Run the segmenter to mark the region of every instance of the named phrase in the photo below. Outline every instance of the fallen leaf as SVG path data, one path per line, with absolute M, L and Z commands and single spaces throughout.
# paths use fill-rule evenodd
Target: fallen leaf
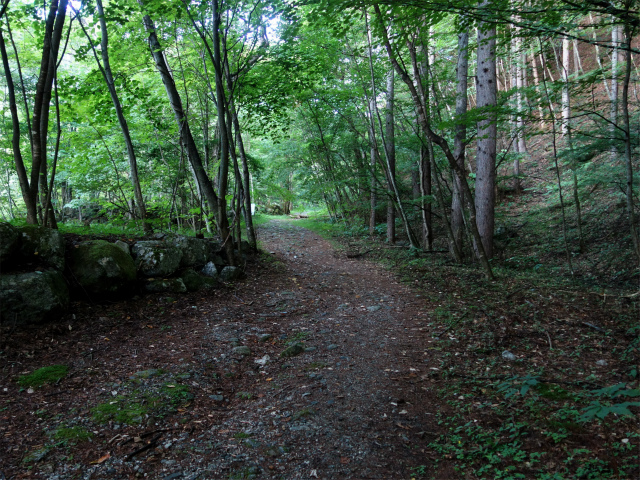
M 134 438 L 134 442 L 137 443 L 141 443 L 143 441 L 141 437 L 137 436 L 135 437 Z
M 340 457 L 342 458 L 340 460 L 341 464 L 346 464 L 350 463 L 350 458 L 346 457 Z
M 110 458 L 110 453 L 106 453 L 106 454 L 98 459 L 98 460 L 90 462 L 90 464 L 101 464 L 103 463 Z

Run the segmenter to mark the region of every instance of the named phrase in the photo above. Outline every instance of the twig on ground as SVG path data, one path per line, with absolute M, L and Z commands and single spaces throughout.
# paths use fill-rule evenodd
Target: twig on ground
M 161 431 L 160 433 L 153 438 L 146 444 L 129 454 L 125 457 L 125 461 L 129 461 L 130 460 L 135 456 L 155 446 L 162 435 L 163 435 L 164 431 Z
M 606 333 L 604 332 L 606 331 L 602 328 L 596 325 L 592 324 L 588 322 L 581 322 L 582 325 L 587 326 L 600 332 Z
M 547 336 L 549 342 L 550 350 L 553 350 L 551 339 L 549 334 L 546 330 L 545 333 Z

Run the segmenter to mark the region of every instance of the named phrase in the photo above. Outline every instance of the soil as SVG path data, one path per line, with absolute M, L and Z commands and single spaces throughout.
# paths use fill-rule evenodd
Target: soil
M 590 393 L 611 385 L 637 386 L 637 329 L 638 304 L 635 296 L 619 296 L 536 282 L 512 269 L 495 282 L 486 282 L 478 268 L 450 264 L 445 255 L 428 252 L 407 262 L 408 250 L 385 246 L 371 239 L 349 240 L 337 250 L 320 236 L 291 222 L 274 219 L 258 231 L 264 252 L 248 260 L 246 280 L 187 295 L 149 295 L 107 304 L 74 303 L 69 315 L 45 326 L 0 329 L 0 480 L 24 478 L 69 479 L 412 479 L 504 478 L 508 471 L 520 478 L 638 478 L 638 418 L 621 416 L 610 422 L 577 423 L 570 420 L 591 401 Z M 33 388 L 20 379 L 40 368 L 60 364 L 70 367 L 65 378 Z M 520 378 L 539 379 L 536 397 L 521 395 L 506 397 L 500 386 L 521 389 Z M 369 259 L 392 261 L 398 262 L 388 270 Z
M 329 244 L 315 233 L 276 220 L 261 229 L 260 236 L 267 254 L 247 265 L 248 279 L 216 289 L 183 296 L 151 295 L 111 304 L 75 303 L 72 312 L 59 321 L 42 326 L 3 331 L 1 359 L 4 366 L 0 383 L 0 478 L 167 478 L 324 478 L 407 479 L 411 468 L 426 463 L 425 446 L 433 435 L 435 402 L 424 381 L 431 367 L 424 348 L 427 331 L 423 327 L 429 307 L 423 296 L 398 282 L 392 274 L 360 258 L 350 259 L 334 254 Z M 70 373 L 60 381 L 37 388 L 19 387 L 16 379 L 43 366 L 67 364 Z M 299 344 L 303 353 L 289 357 L 280 356 L 285 349 Z M 117 407 L 130 416 L 117 418 Z M 251 349 L 247 356 L 239 346 Z

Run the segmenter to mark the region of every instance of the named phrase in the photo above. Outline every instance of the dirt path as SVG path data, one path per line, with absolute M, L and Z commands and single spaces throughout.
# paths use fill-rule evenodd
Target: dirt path
M 0 399 L 0 470 L 8 478 L 101 478 L 224 479 L 256 478 L 393 479 L 410 478 L 413 468 L 430 463 L 424 449 L 433 436 L 436 409 L 427 386 L 430 370 L 437 370 L 426 353 L 425 300 L 394 280 L 393 276 L 369 262 L 336 256 L 325 239 L 290 222 L 274 221 L 261 228 L 260 237 L 273 262 L 265 268 L 249 267 L 249 279 L 232 287 L 173 299 L 162 294 L 110 306 L 76 306 L 75 315 L 45 329 L 16 332 L 7 341 L 1 360 L 6 362 Z M 47 385 L 29 394 L 14 382 L 19 374 L 55 363 L 69 364 L 70 374 L 57 385 Z M 62 438 L 58 431 L 83 431 L 92 438 Z M 304 352 L 285 358 L 279 354 L 299 342 Z

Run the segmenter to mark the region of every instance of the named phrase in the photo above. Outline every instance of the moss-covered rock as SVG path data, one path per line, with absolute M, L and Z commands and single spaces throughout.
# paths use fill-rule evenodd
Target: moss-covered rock
M 242 277 L 243 273 L 239 267 L 231 266 L 224 267 L 220 273 L 220 280 L 227 282 L 233 281 Z
M 55 318 L 65 312 L 69 304 L 69 290 L 63 274 L 56 270 L 49 270 L 26 273 L 4 275 L 0 276 L 0 318 L 3 325 L 21 324 L 31 324 L 38 323 Z
M 207 261 L 207 255 L 208 241 L 204 239 L 200 239 L 192 237 L 182 236 L 176 236 L 165 239 L 165 242 L 176 247 L 182 251 L 182 255 L 180 263 L 180 267 L 199 267 L 204 265 Z
M 168 279 L 149 279 L 145 282 L 143 287 L 145 291 L 152 293 L 187 293 L 187 288 L 181 278 L 170 278 Z
M 132 249 L 132 254 L 134 258 L 137 269 L 143 276 L 152 277 L 164 277 L 172 275 L 179 268 L 183 253 L 179 248 L 172 244 L 161 241 L 140 241 L 135 244 Z
M 52 267 L 62 271 L 65 265 L 65 255 L 64 240 L 62 234 L 57 230 L 34 225 L 25 225 L 16 228 L 20 231 L 21 237 L 20 251 L 23 257 L 29 260 L 36 258 Z
M 132 257 L 114 244 L 103 240 L 80 242 L 70 253 L 70 268 L 73 276 L 83 290 L 90 295 L 110 297 L 129 292 L 136 279 L 136 268 Z
M 0 222 L 0 262 L 4 263 L 7 262 L 11 262 L 19 250 L 21 236 L 19 230 L 18 230 L 10 224 L 6 222 Z
M 216 286 L 219 283 L 213 278 L 207 277 L 199 274 L 192 269 L 186 269 L 180 276 L 188 291 L 192 292 L 197 291 L 203 288 L 208 288 Z

